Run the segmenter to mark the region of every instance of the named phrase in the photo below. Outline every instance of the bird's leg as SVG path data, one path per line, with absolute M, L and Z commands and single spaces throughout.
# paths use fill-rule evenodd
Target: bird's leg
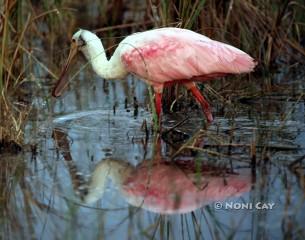
M 154 110 L 155 108 L 155 114 L 156 114 L 153 119 L 154 119 L 154 129 L 158 132 L 162 131 L 161 130 L 161 120 L 162 102 L 163 84 L 154 84 L 153 87 L 155 95 L 155 104 Z
M 160 117 L 162 108 L 162 93 L 160 93 L 156 92 L 155 95 L 155 101 L 156 111 L 158 119 L 159 121 Z
M 213 117 L 212 115 L 210 106 L 208 102 L 201 93 L 194 82 L 190 82 L 188 83 L 184 83 L 183 85 L 189 90 L 190 90 L 193 95 L 200 104 L 202 107 L 204 113 L 209 123 L 213 121 Z
M 161 86 L 154 86 L 155 98 L 155 107 L 158 121 L 159 125 L 161 122 L 161 118 L 162 104 L 162 100 L 163 86 L 159 87 Z

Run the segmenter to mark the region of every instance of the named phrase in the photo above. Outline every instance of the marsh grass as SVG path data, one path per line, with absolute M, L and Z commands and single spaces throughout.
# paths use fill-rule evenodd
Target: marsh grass
M 255 74 L 232 81 L 214 81 L 207 88 L 209 96 L 213 88 L 216 92 L 224 88 L 234 94 L 236 89 L 245 89 L 238 95 L 250 97 L 257 94 L 258 87 L 263 92 L 269 92 L 273 90 L 272 73 L 282 66 L 283 62 L 287 65 L 304 63 L 305 53 L 302 43 L 305 38 L 305 7 L 302 0 L 293 1 L 289 0 L 281 1 L 245 0 L 215 1 L 197 0 L 191 3 L 187 0 L 176 1 L 172 0 L 153 0 L 145 2 L 105 1 L 94 1 L 72 2 L 68 0 L 54 1 L 43 1 L 39 4 L 34 4 L 29 1 L 13 1 L 5 0 L 1 8 L 1 14 L 0 37 L 1 41 L 0 60 L 0 106 L 1 114 L 0 139 L 10 139 L 22 144 L 23 129 L 29 110 L 30 104 L 21 108 L 16 107 L 16 102 L 21 84 L 31 79 L 35 81 L 37 64 L 48 75 L 52 78 L 56 78 L 55 72 L 59 71 L 57 62 L 62 62 L 61 55 L 64 48 L 60 43 L 68 40 L 75 27 L 86 25 L 92 29 L 98 29 L 106 39 L 106 48 L 116 44 L 121 38 L 115 37 L 127 35 L 131 32 L 149 29 L 153 27 L 174 26 L 188 28 L 217 40 L 227 42 L 251 54 L 259 63 Z M 166 105 L 167 110 L 180 94 L 177 86 L 165 92 Z M 78 7 L 92 12 L 92 18 L 87 22 L 78 23 L 79 12 Z M 41 54 L 36 51 L 35 41 L 42 41 L 47 54 Z M 257 77 L 263 75 L 263 82 L 257 83 L 251 88 Z M 223 101 L 215 94 L 210 97 Z M 64 31 L 68 33 L 65 35 L 57 35 Z M 41 56 L 48 56 L 43 61 Z M 60 23 L 65 22 L 65 27 Z M 182 94 L 186 96 L 186 90 Z
M 26 119 L 27 114 L 27 110 L 18 108 L 12 104 L 11 97 L 16 91 L 17 86 L 22 80 L 21 74 L 23 70 L 21 71 L 15 70 L 22 67 L 22 60 L 23 54 L 20 49 L 21 46 L 24 39 L 25 33 L 29 25 L 30 15 L 29 15 L 24 23 L 20 20 L 22 13 L 22 9 L 21 4 L 13 1 L 5 1 L 3 12 L 3 24 L 1 34 L 2 46 L 1 50 L 0 71 L 0 113 L 1 117 L 0 136 L 1 140 L 15 141 L 17 143 L 22 143 L 22 129 Z M 13 14 L 17 16 L 12 19 Z
M 55 79 L 57 75 L 53 73 L 52 64 L 51 67 L 47 67 L 48 62 L 57 60 L 59 56 L 52 57 L 56 43 L 54 40 L 54 32 L 58 32 L 58 27 L 59 18 L 63 19 L 58 9 L 47 1 L 43 1 L 42 6 L 38 6 L 32 5 L 30 1 L 13 1 L 5 0 L 0 9 L 1 13 L 0 38 L 1 39 L 0 62 L 0 138 L 1 142 L 14 142 L 22 146 L 23 141 L 24 127 L 29 114 L 31 110 L 31 100 L 24 96 L 23 91 L 28 95 L 33 95 L 27 87 L 23 87 L 30 83 L 34 83 L 37 87 L 41 76 L 37 76 L 37 72 L 41 71 Z M 49 54 L 38 54 L 41 50 L 34 44 L 38 39 L 43 41 L 47 47 Z M 41 26 L 43 21 L 48 25 L 45 28 L 49 29 L 48 36 L 44 37 L 44 33 Z M 43 55 L 49 57 L 48 61 L 40 60 Z M 68 9 L 61 9 L 63 12 Z M 43 9 L 36 9 L 41 7 Z
M 31 1 L 16 1 L 4 0 L 0 10 L 1 14 L 0 33 L 0 140 L 13 141 L 22 146 L 24 139 L 24 127 L 31 110 L 31 102 L 19 101 L 23 84 L 30 82 L 41 85 L 40 78 L 48 78 L 50 82 L 54 82 L 60 69 L 59 63 L 63 62 L 68 39 L 77 27 L 85 26 L 90 29 L 98 28 L 106 39 L 106 48 L 115 44 L 131 32 L 164 26 L 177 26 L 189 28 L 218 40 L 227 42 L 251 54 L 259 63 L 256 73 L 243 77 L 212 82 L 203 89 L 209 96 L 226 106 L 233 99 L 249 99 L 261 96 L 275 89 L 272 82 L 273 72 L 285 65 L 296 64 L 300 66 L 304 60 L 305 52 L 301 43 L 304 38 L 305 26 L 305 8 L 302 0 L 288 1 L 241 0 L 219 1 L 212 0 L 200 1 L 183 0 L 179 1 L 170 0 L 142 1 L 143 7 L 132 3 L 128 8 L 138 19 L 133 22 L 123 21 L 124 1 L 73 1 L 69 0 L 37 1 L 43 4 L 34 5 Z M 64 219 L 72 223 L 67 228 L 67 236 L 73 238 L 79 230 L 79 225 L 75 221 L 75 206 L 68 200 L 69 211 L 58 210 L 53 206 L 45 188 L 37 188 L 44 177 L 38 175 L 35 170 L 28 172 L 23 156 L 8 158 L 1 156 L 1 182 L 0 187 L 2 216 L 1 221 L 2 228 L 1 237 L 14 238 L 35 237 L 36 222 L 45 221 L 45 225 Z M 264 184 L 268 186 L 269 172 L 265 169 L 268 156 L 273 151 L 296 152 L 298 147 L 287 145 L 266 145 L 273 138 L 265 131 L 256 131 L 260 126 L 260 122 L 252 129 L 253 133 L 248 141 L 236 142 L 237 136 L 245 136 L 245 129 L 235 129 L 234 114 L 232 112 L 230 132 L 225 129 L 208 132 L 202 129 L 179 149 L 176 155 L 186 150 L 191 150 L 212 160 L 229 163 L 228 159 L 241 161 L 249 165 L 254 162 Z M 187 240 L 194 236 L 199 239 L 204 236 L 198 227 L 200 223 L 208 225 L 213 239 L 225 234 L 226 226 L 219 221 L 214 209 L 207 207 L 198 214 L 181 215 L 181 236 Z M 144 228 L 142 234 L 148 238 L 173 239 L 174 224 L 168 216 L 158 216 L 148 228 Z M 93 3 L 99 6 L 97 17 L 87 23 L 88 16 L 83 15 Z M 302 228 L 295 219 L 285 214 L 282 226 L 294 226 L 297 230 Z M 284 200 L 290 205 L 290 191 L 295 184 L 291 179 L 283 179 L 283 185 L 287 186 L 287 195 Z M 197 148 L 194 143 L 201 138 L 208 139 L 204 148 Z M 62 232 L 54 228 L 53 233 L 56 238 L 62 238 Z M 177 89 L 173 89 L 171 98 L 174 99 L 181 95 Z M 235 151 L 244 149 L 245 155 L 236 157 Z M 304 177 L 301 171 L 299 180 L 304 190 Z M 280 127 L 278 135 L 284 136 L 285 131 L 284 127 Z M 232 239 L 237 228 L 232 226 L 232 235 L 225 236 Z M 128 234 L 138 233 L 138 229 L 130 229 Z M 301 94 L 295 98 L 300 102 L 305 97 Z M 285 114 L 282 123 L 286 123 L 289 112 Z M 40 194 L 46 197 L 46 201 L 39 201 Z M 261 198 L 268 194 L 258 190 Z M 291 93 L 285 89 L 285 99 Z M 51 183 L 58 183 L 58 177 L 54 178 Z M 104 215 L 100 225 L 107 221 Z M 42 156 L 43 162 L 50 156 Z M 19 188 L 23 197 L 18 197 Z M 50 214 L 59 218 L 49 218 Z M 65 184 L 62 191 L 66 190 L 67 185 Z M 257 226 L 263 225 L 257 220 Z M 54 157 L 50 162 L 54 165 Z M 45 233 L 39 233 L 40 238 Z M 209 216 L 209 220 L 202 221 Z M 185 92 L 181 98 L 185 98 Z M 266 215 L 260 217 L 266 219 Z M 110 20 L 107 16 L 112 16 Z

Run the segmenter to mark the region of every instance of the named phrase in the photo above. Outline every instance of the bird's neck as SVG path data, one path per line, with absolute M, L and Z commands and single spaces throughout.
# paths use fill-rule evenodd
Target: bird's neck
M 101 77 L 107 79 L 116 79 L 123 78 L 127 75 L 127 71 L 125 70 L 124 66 L 121 61 L 119 51 L 117 48 L 110 60 L 108 60 L 102 42 L 98 39 L 88 43 L 88 45 L 86 50 L 84 53 L 86 57 L 91 63 L 94 71 Z
M 88 194 L 85 197 L 84 201 L 87 203 L 93 203 L 95 202 L 102 197 L 105 190 L 105 187 L 107 179 L 109 178 L 115 183 L 119 190 L 121 190 L 122 184 L 125 178 L 128 177 L 132 170 L 131 165 L 130 167 L 128 163 L 120 161 L 110 159 L 106 159 L 99 163 L 92 174 L 91 180 L 89 184 Z

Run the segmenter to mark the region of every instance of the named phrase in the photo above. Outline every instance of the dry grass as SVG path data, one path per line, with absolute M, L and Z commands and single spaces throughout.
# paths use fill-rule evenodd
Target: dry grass
M 1 43 L 0 74 L 0 114 L 1 118 L 0 135 L 0 140 L 14 141 L 18 143 L 22 143 L 22 130 L 28 111 L 24 109 L 22 110 L 15 108 L 14 104 L 12 104 L 11 98 L 15 91 L 18 84 L 22 79 L 19 71 L 15 71 L 22 64 L 20 60 L 20 47 L 24 39 L 25 33 L 29 25 L 29 16 L 28 18 L 23 26 L 20 26 L 20 20 L 16 17 L 12 22 L 10 17 L 13 12 L 16 14 L 19 10 L 17 1 L 5 1 L 2 13 L 2 21 L 3 25 L 1 27 Z
M 41 68 L 48 75 L 56 79 L 56 75 L 51 71 L 52 64 L 50 68 L 37 57 L 35 51 L 42 52 L 37 46 L 33 46 L 33 42 L 38 39 L 43 40 L 51 60 L 55 60 L 59 57 L 52 58 L 54 42 L 54 31 L 58 33 L 58 28 L 51 25 L 56 23 L 56 19 L 60 17 L 59 10 L 54 6 L 45 6 L 53 8 L 50 10 L 39 9 L 29 2 L 5 0 L 0 8 L 1 17 L 0 32 L 1 45 L 0 56 L 0 142 L 14 142 L 20 145 L 23 143 L 24 127 L 28 116 L 31 110 L 31 104 L 30 99 L 24 98 L 22 92 L 26 91 L 28 94 L 30 90 L 25 87 L 26 83 L 31 82 L 37 84 L 37 79 L 41 76 L 36 76 L 37 68 Z M 44 36 L 44 32 L 39 29 L 42 21 L 48 24 L 49 31 L 47 36 Z M 57 18 L 51 18 L 52 14 L 59 15 Z
M 28 115 L 30 107 L 17 101 L 22 83 L 30 80 L 35 82 L 37 77 L 49 77 L 55 80 L 59 68 L 58 63 L 62 61 L 63 45 L 77 27 L 85 27 L 91 29 L 99 29 L 98 33 L 105 38 L 106 48 L 115 45 L 123 37 L 131 32 L 164 26 L 175 26 L 189 28 L 218 40 L 227 42 L 251 54 L 259 63 L 255 76 L 263 75 L 265 79 L 256 86 L 243 88 L 253 82 L 253 76 L 235 81 L 225 89 L 236 89 L 238 83 L 239 89 L 244 89 L 243 93 L 247 96 L 252 94 L 252 90 L 257 91 L 257 87 L 269 91 L 273 90 L 271 77 L 268 77 L 273 70 L 283 65 L 298 64 L 304 60 L 305 52 L 301 43 L 305 38 L 305 7 L 302 0 L 286 0 L 282 1 L 266 0 L 232 0 L 228 1 L 202 0 L 195 0 L 191 5 L 189 0 L 176 1 L 172 0 L 147 0 L 146 2 L 117 0 L 118 1 L 89 1 L 75 2 L 64 0 L 54 2 L 42 1 L 43 4 L 35 4 L 28 1 L 16 1 L 4 0 L 0 10 L 1 14 L 0 35 L 1 42 L 0 59 L 0 115 L 1 119 L 0 132 L 0 139 L 13 140 L 18 143 L 22 143 L 24 125 Z M 89 6 L 97 5 L 98 14 L 86 22 L 82 14 L 83 10 L 89 11 Z M 44 70 L 45 76 L 38 76 L 34 70 L 37 66 Z M 223 81 L 214 84 L 218 90 L 224 89 Z M 41 41 L 40 47 L 35 45 L 35 41 Z M 178 93 L 177 89 L 171 89 L 170 93 Z M 173 100 L 169 94 L 169 106 Z M 65 31 L 65 35 L 57 34 Z

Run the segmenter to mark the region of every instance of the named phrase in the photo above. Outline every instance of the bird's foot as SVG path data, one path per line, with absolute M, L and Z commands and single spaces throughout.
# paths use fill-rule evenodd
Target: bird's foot
M 203 108 L 204 113 L 207 119 L 208 123 L 212 123 L 214 119 L 213 120 L 213 116 L 210 110 L 210 109 Z

